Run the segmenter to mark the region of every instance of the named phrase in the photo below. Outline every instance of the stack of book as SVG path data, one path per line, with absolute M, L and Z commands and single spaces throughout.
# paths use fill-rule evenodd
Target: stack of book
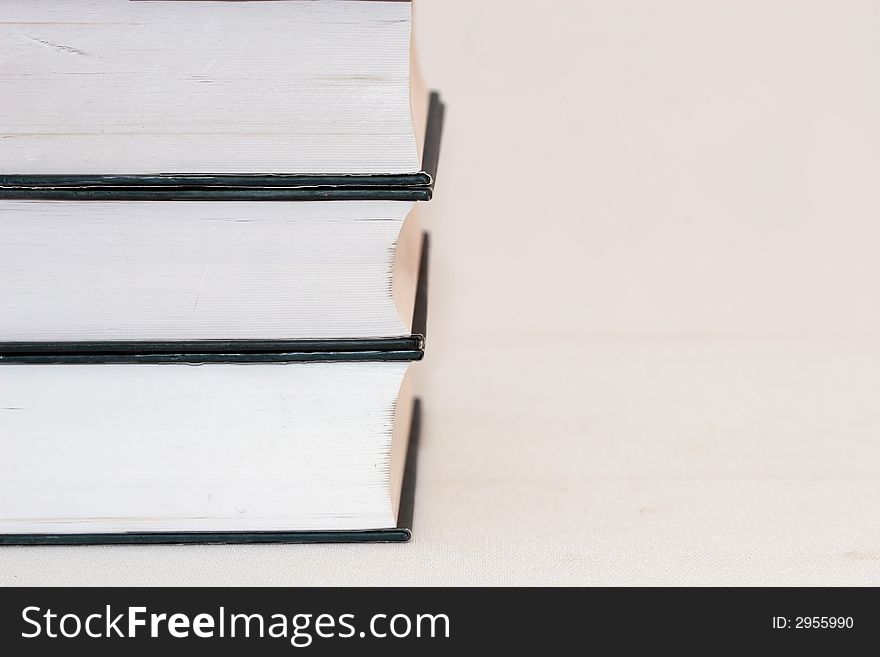
M 155 2 L 49 0 L 3 4 L 0 10 L 0 176 L 0 543 L 207 542 L 406 540 L 410 534 L 419 406 L 406 373 L 424 354 L 429 243 L 415 216 L 415 204 L 432 196 L 443 114 L 440 98 L 422 87 L 411 63 L 411 4 L 405 1 Z

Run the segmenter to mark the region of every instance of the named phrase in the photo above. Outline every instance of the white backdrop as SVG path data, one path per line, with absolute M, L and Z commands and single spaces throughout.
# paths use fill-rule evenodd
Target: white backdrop
M 434 235 L 428 358 L 420 370 L 426 409 L 413 541 L 409 545 L 185 547 L 9 548 L 0 550 L 0 583 L 13 584 L 880 584 L 880 220 L 880 7 L 876 2 L 799 0 L 531 1 L 417 0 L 417 36 L 425 78 L 443 93 L 449 108 L 436 196 L 421 215 Z

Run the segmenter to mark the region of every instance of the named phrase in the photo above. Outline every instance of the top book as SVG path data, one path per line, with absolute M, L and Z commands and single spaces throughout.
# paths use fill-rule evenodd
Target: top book
M 341 0 L 230 1 L 32 0 L 0 3 L 0 185 L 42 185 L 89 176 L 238 175 L 409 175 L 420 174 L 428 98 L 410 64 L 412 9 L 410 1 Z

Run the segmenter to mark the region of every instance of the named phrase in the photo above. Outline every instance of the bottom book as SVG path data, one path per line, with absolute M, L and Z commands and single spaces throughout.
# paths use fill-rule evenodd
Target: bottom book
M 32 387 L 20 380 L 17 398 L 28 398 L 28 390 L 52 393 L 53 403 L 41 409 L 36 397 L 5 408 L 3 455 L 0 464 L 0 545 L 31 545 L 239 543 L 403 542 L 411 537 L 421 403 L 408 392 L 404 363 L 303 364 L 102 366 L 97 374 L 111 376 L 113 367 L 131 367 L 112 390 L 104 387 L 96 398 L 95 382 L 74 366 L 60 366 L 59 377 L 41 375 Z M 222 376 L 227 368 L 237 368 L 232 385 Z M 14 432 L 15 415 L 21 417 L 27 431 Z M 65 404 L 56 402 L 61 389 L 67 393 Z M 20 368 L 26 374 L 50 366 Z

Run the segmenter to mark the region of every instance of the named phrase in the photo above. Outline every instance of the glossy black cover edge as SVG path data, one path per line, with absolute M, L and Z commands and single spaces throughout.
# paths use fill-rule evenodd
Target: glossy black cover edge
M 286 340 L 128 341 L 30 342 L 0 342 L 0 364 L 185 363 L 195 364 L 212 363 L 319 362 L 384 361 L 414 361 L 423 359 L 426 336 L 430 247 L 429 233 L 423 233 L 417 289 L 412 320 L 412 336 L 363 339 Z
M 411 539 L 413 525 L 418 452 L 421 429 L 421 401 L 417 398 L 414 402 L 405 468 L 396 528 L 369 530 L 343 531 L 201 532 L 166 532 L 66 534 L 0 534 L 0 545 L 62 545 L 145 544 L 223 544 L 264 543 L 348 543 L 371 542 L 407 542 Z
M 436 175 L 445 108 L 437 91 L 431 91 L 421 171 L 413 174 L 376 174 L 368 175 L 346 174 L 190 174 L 126 175 L 38 175 L 8 174 L 0 175 L 0 198 L 13 199 L 80 200 L 132 200 L 155 201 L 180 200 L 240 200 L 244 201 L 263 200 L 430 200 Z

